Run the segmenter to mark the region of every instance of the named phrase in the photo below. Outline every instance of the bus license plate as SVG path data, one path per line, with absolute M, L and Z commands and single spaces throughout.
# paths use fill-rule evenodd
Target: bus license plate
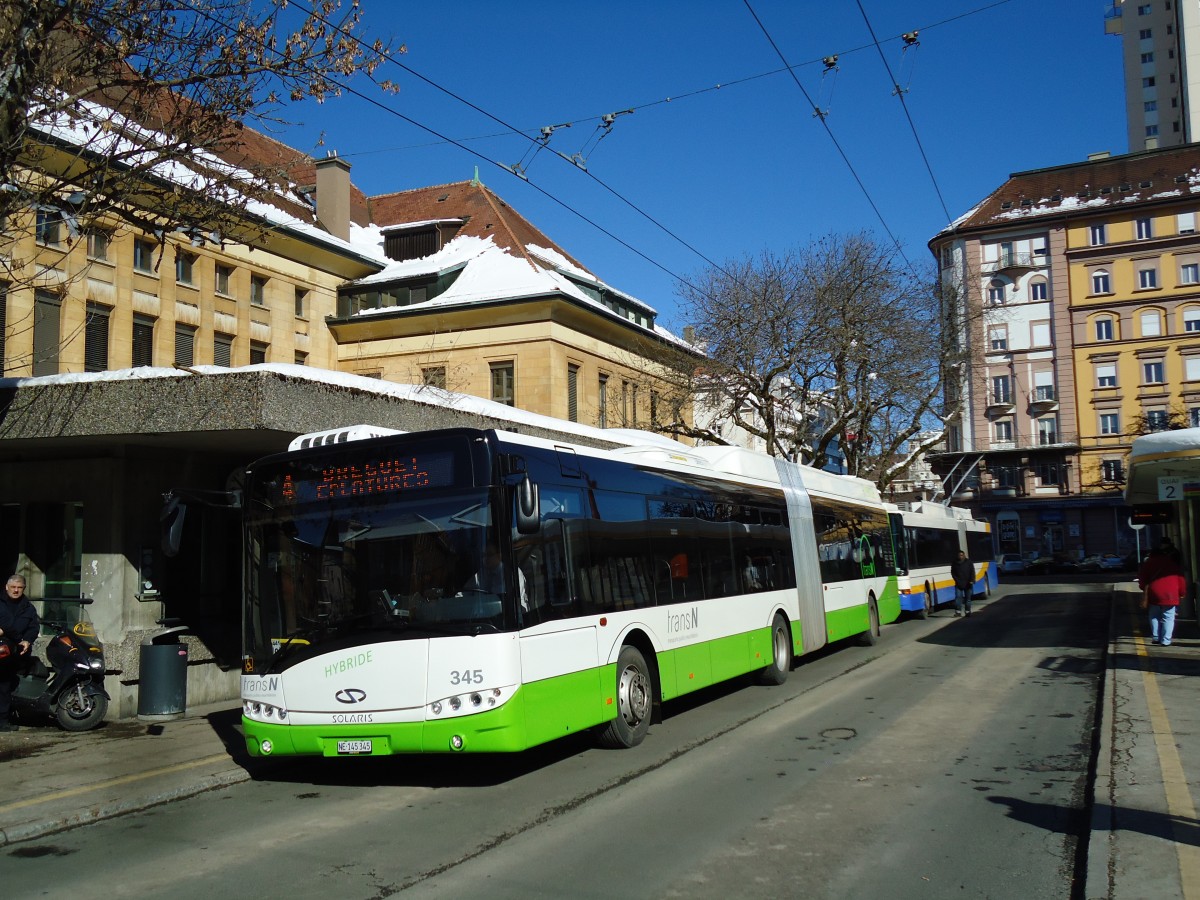
M 339 740 L 337 743 L 337 752 L 339 755 L 344 754 L 368 754 L 372 753 L 372 740 L 369 739 L 361 740 Z

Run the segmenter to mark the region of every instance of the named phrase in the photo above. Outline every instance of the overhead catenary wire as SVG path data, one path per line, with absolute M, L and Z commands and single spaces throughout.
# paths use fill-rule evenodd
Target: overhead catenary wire
M 901 88 L 893 73 L 884 53 L 868 16 L 860 0 L 856 0 L 860 12 L 889 77 L 894 87 L 894 92 L 900 103 L 913 136 L 932 183 L 947 222 L 953 219 L 949 211 L 940 187 L 931 165 L 904 97 L 905 90 Z M 915 43 L 915 32 L 910 32 Z M 909 37 L 905 36 L 906 45 Z
M 796 85 L 814 111 L 814 115 L 820 122 L 826 133 L 854 179 L 906 266 L 914 276 L 918 275 L 913 265 L 908 259 L 900 242 L 891 229 L 878 206 L 850 160 L 847 154 L 833 133 L 825 115 L 813 100 L 798 78 L 778 45 L 748 0 L 743 0 L 744 4 L 777 55 L 784 64 Z
M 484 162 L 510 174 L 514 174 L 510 167 L 422 123 L 330 76 L 329 81 L 340 89 L 421 130 L 474 156 Z M 648 263 L 677 281 L 695 290 L 700 290 L 685 278 L 643 252 L 631 244 L 526 177 L 524 181 L 549 200 L 594 228 Z M 183 0 L 195 13 L 214 22 L 219 21 L 205 11 L 194 6 L 187 0 Z M 264 42 L 264 47 L 274 54 L 282 56 L 282 52 Z M 327 24 L 345 34 L 337 24 L 321 19 Z M 698 251 L 681 241 L 686 246 L 706 260 Z M 295 3 L 299 8 L 304 9 L 303 4 Z M 468 101 L 461 101 L 478 109 Z M 493 118 L 483 110 L 478 111 Z M 508 125 L 497 119 L 500 124 Z M 715 268 L 719 267 L 709 261 Z

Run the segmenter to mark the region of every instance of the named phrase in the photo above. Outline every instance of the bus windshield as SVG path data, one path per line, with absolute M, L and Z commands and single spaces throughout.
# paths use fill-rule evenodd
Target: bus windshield
M 493 529 L 491 496 L 486 488 L 432 492 L 410 497 L 359 495 L 278 507 L 270 505 L 270 492 L 251 490 L 246 509 L 247 596 L 244 652 L 249 669 L 276 672 L 317 652 L 368 641 L 502 630 L 515 619 Z

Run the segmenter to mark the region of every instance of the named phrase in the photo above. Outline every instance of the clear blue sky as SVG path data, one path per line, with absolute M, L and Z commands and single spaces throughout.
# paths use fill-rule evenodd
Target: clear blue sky
M 474 174 L 606 282 L 657 307 L 662 323 L 679 330 L 675 277 L 691 278 L 711 262 L 797 246 L 829 233 L 868 229 L 887 242 L 890 230 L 914 265 L 928 264 L 928 239 L 951 219 L 963 213 L 1015 171 L 1075 162 L 1096 151 L 1127 152 L 1119 37 L 1104 35 L 1105 0 L 860 0 L 826 0 L 753 0 L 751 6 L 796 74 L 793 78 L 743 0 L 573 2 L 450 0 L 428 3 L 364 0 L 367 30 L 409 48 L 399 59 L 407 68 L 480 108 L 483 114 L 394 65 L 378 73 L 399 83 L 400 93 L 386 96 L 360 78 L 351 85 L 379 101 L 387 110 L 352 95 L 291 107 L 285 114 L 295 123 L 275 136 L 298 149 L 320 155 L 332 148 L 352 163 L 351 178 L 369 195 L 464 180 Z M 566 122 L 540 153 L 505 126 L 529 133 Z M 596 142 L 600 116 L 632 108 L 602 141 Z M 828 110 L 826 121 L 849 166 L 812 110 L 814 104 Z M 919 30 L 919 46 L 902 53 L 901 33 Z M 586 173 L 549 152 L 586 157 Z M 823 76 L 822 57 L 838 54 L 837 72 Z M 525 165 L 529 184 L 497 165 Z M 898 80 L 916 136 L 892 87 Z M 464 145 L 444 141 L 400 116 Z

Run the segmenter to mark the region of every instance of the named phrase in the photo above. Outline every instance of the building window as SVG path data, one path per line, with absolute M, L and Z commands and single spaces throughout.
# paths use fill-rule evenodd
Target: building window
M 1102 481 L 1107 483 L 1120 482 L 1124 482 L 1124 473 L 1122 460 L 1116 459 L 1106 459 L 1101 462 L 1101 473 Z
M 422 369 L 422 382 L 424 385 L 442 389 L 446 389 L 446 366 L 435 366 Z
M 227 296 L 231 296 L 231 281 L 234 271 L 232 267 L 218 263 L 215 268 L 215 289 L 216 293 Z
M 1013 403 L 1012 383 L 1007 376 L 992 376 L 991 383 L 991 403 Z
M 36 212 L 36 219 L 35 232 L 36 242 L 41 245 L 55 247 L 59 246 L 62 240 L 62 234 L 64 223 L 62 212 L 54 208 L 39 207 Z
M 1156 311 L 1148 311 L 1140 314 L 1139 319 L 1141 330 L 1142 337 L 1161 336 L 1161 321 L 1160 314 Z
M 154 258 L 156 247 L 154 243 L 144 238 L 134 238 L 134 253 L 133 266 L 136 271 L 147 274 L 152 274 L 154 270 Z
M 1144 416 L 1147 429 L 1151 431 L 1163 431 L 1168 429 L 1168 416 L 1166 410 L 1160 409 L 1146 411 Z
M 1176 215 L 1177 232 L 1181 234 L 1189 234 L 1195 232 L 1195 212 L 1187 212 L 1185 213 L 1180 213 Z
M 1200 427 L 1200 407 L 1194 407 L 1188 410 L 1189 419 L 1189 427 Z
M 111 242 L 111 234 L 104 230 L 94 229 L 87 232 L 87 255 L 91 260 L 108 261 Z
M 1152 224 L 1152 220 L 1146 217 L 1136 219 L 1136 238 L 1139 240 L 1145 240 L 1153 237 Z
M 1046 281 L 1035 281 L 1030 284 L 1030 296 L 1033 301 L 1044 301 L 1048 299 L 1048 285 Z
M 1147 3 L 1138 5 L 1137 9 L 1137 13 L 1139 16 L 1143 16 L 1151 14 L 1152 8 L 1151 4 Z
M 1097 341 L 1112 341 L 1114 333 L 1113 322 L 1111 318 L 1106 317 L 1095 320 L 1095 335 Z
M 1037 420 L 1038 438 L 1039 444 L 1043 446 L 1058 443 L 1057 422 L 1057 417 L 1048 417 Z
M 251 275 L 250 299 L 251 303 L 262 306 L 266 304 L 265 296 L 267 281 L 266 276 L 255 275 Z
M 35 305 L 33 329 L 33 350 L 32 373 L 35 376 L 58 374 L 59 366 L 60 339 L 61 299 L 58 295 L 38 289 L 35 293 Z
M 567 398 L 568 420 L 574 422 L 578 422 L 578 381 L 579 365 L 568 364 L 567 373 Z
M 1152 289 L 1158 287 L 1157 280 L 1157 270 L 1152 268 L 1143 268 L 1138 270 L 1139 289 Z
M 1185 332 L 1200 332 L 1200 307 L 1192 307 L 1186 308 L 1183 312 L 1183 324 Z
M 1142 82 L 1143 88 L 1147 88 L 1154 87 L 1156 83 L 1156 79 L 1152 76 L 1150 77 L 1143 77 Z
M 994 423 L 994 439 L 996 442 L 1003 443 L 1011 442 L 1013 438 L 1013 424 L 1011 420 L 999 420 Z
M 1144 112 L 1152 112 L 1157 110 L 1157 102 L 1153 100 L 1144 102 Z
M 297 350 L 294 354 L 294 362 L 296 365 L 303 366 L 307 365 L 308 353 Z
M 1143 362 L 1143 384 L 1160 384 L 1164 383 L 1164 363 L 1160 360 Z
M 194 365 L 194 349 L 196 329 L 192 326 L 177 324 L 175 330 L 175 366 L 190 366 Z
M 1140 59 L 1141 63 L 1146 64 L 1153 63 L 1154 59 L 1154 52 L 1145 52 L 1140 54 Z
M 225 334 L 217 333 L 214 336 L 214 365 L 229 368 L 231 363 L 233 336 Z
M 153 348 L 155 320 L 149 316 L 135 315 L 132 327 L 132 367 L 148 367 L 153 365 Z
M 1097 388 L 1111 388 L 1117 386 L 1117 381 L 1116 366 L 1115 365 L 1098 365 L 1095 369 Z
M 303 318 L 307 316 L 308 302 L 309 291 L 300 287 L 295 287 L 295 316 L 299 318 Z
M 191 254 L 181 250 L 177 250 L 175 258 L 176 266 L 176 281 L 182 284 L 189 285 L 193 285 L 195 257 Z
M 1053 374 L 1049 372 L 1035 373 L 1034 401 L 1052 401 L 1056 399 L 1055 390 L 1053 384 Z
M 1097 270 L 1093 272 L 1091 277 L 1093 294 L 1106 294 L 1111 293 L 1110 286 L 1110 278 L 1109 273 L 1105 270 Z
M 267 358 L 268 344 L 258 341 L 250 341 L 250 365 L 265 363 Z
M 1036 468 L 1036 473 L 1041 486 L 1060 486 L 1064 483 L 1063 474 L 1063 468 L 1061 464 L 1057 462 L 1039 463 Z
M 108 370 L 109 358 L 109 327 L 111 308 L 90 301 L 86 308 L 85 333 L 85 372 L 99 372 Z
M 1195 284 L 1200 283 L 1200 263 L 1185 263 L 1180 266 L 1180 284 Z
M 1185 372 L 1184 377 L 1186 381 L 1200 381 L 1200 356 L 1188 356 L 1184 358 L 1184 366 Z
M 1139 38 L 1142 40 L 1148 40 L 1152 38 L 1152 29 L 1141 29 L 1139 32 Z
M 1089 229 L 1089 241 L 1091 246 L 1098 246 L 1106 244 L 1106 226 L 1103 224 L 1092 224 Z
M 491 400 L 509 406 L 515 406 L 515 364 L 511 361 L 506 361 L 490 364 L 491 388 Z
M 1099 415 L 1100 434 L 1111 436 L 1120 434 L 1119 413 L 1104 413 Z
M 1145 136 L 1149 137 L 1153 137 L 1158 135 L 1159 131 L 1158 124 L 1145 126 Z
M 989 283 L 987 290 L 987 296 L 988 302 L 994 305 L 999 305 L 1004 303 L 1005 297 L 1005 285 L 1002 281 L 994 280 Z
M 1008 349 L 1007 332 L 1007 327 L 989 327 L 989 346 L 992 351 L 1004 351 Z
M 600 374 L 598 381 L 598 415 L 597 424 L 599 428 L 607 428 L 607 393 L 608 375 L 604 374 Z
M 1050 325 L 1048 322 L 1031 323 L 1031 347 L 1049 347 L 1052 343 Z

